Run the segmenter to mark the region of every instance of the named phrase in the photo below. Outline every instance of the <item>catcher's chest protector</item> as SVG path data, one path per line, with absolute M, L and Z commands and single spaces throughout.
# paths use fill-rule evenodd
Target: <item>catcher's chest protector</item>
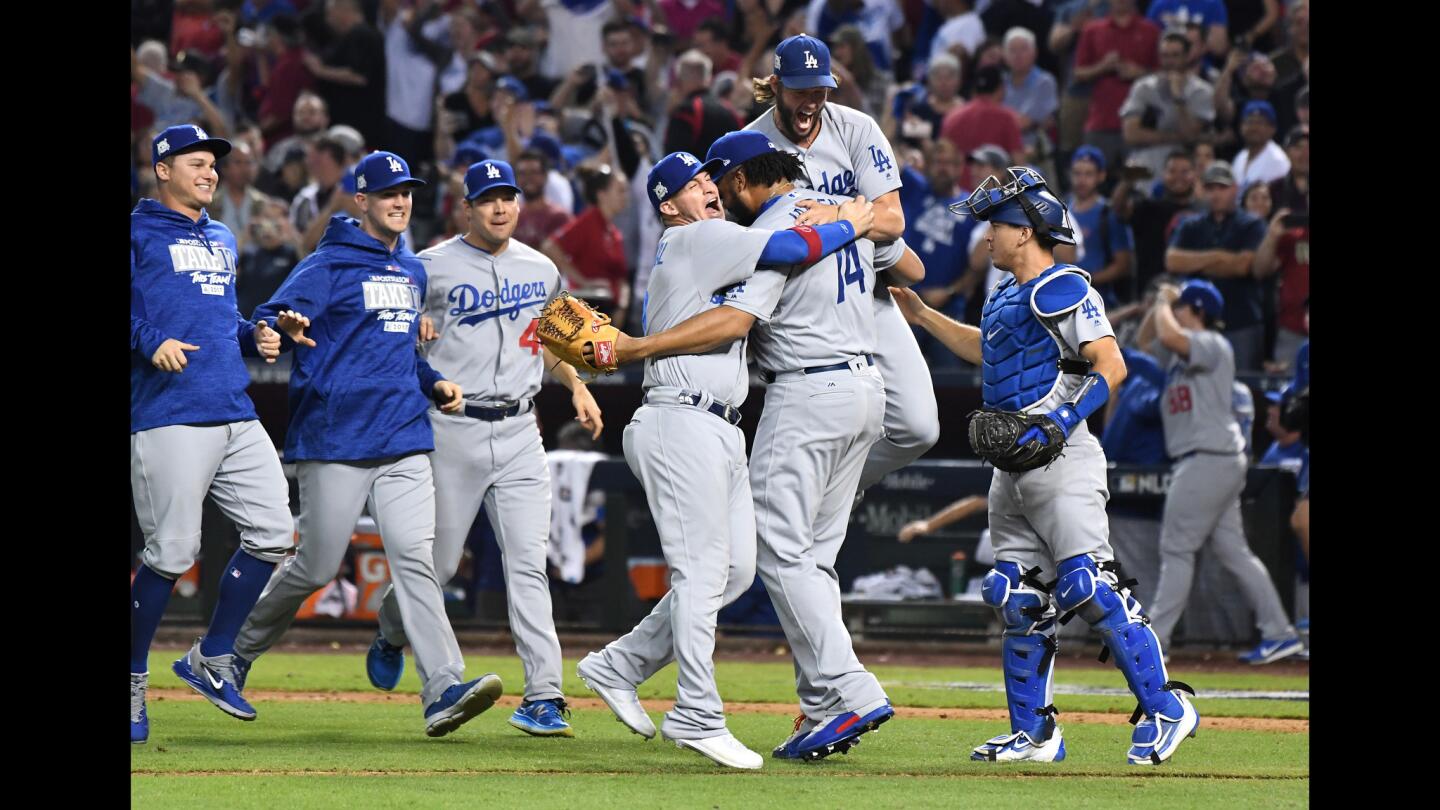
M 1049 395 L 1060 375 L 1058 365 L 1061 355 L 1059 344 L 1032 310 L 1031 299 L 1034 289 L 1043 280 L 1061 269 L 1054 267 L 1023 285 L 1016 285 L 1013 276 L 1007 277 L 992 294 L 983 307 L 981 323 L 982 353 L 982 392 L 985 406 L 1011 412 L 1020 411 L 1042 401 Z

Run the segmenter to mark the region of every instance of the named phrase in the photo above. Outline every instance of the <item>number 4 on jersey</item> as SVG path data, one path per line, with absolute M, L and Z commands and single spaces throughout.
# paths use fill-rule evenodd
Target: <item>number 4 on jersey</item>
M 538 325 L 538 319 L 532 319 L 529 326 L 520 336 L 518 343 L 521 348 L 529 348 L 533 357 L 539 353 L 543 345 L 536 337 L 536 332 Z

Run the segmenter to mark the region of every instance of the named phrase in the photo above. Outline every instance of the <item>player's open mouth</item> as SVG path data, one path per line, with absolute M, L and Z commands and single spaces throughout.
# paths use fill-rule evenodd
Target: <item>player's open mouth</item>
M 795 116 L 795 125 L 797 132 L 804 133 L 809 131 L 814 124 L 818 111 L 807 112 L 797 109 Z
M 718 198 L 710 198 L 705 202 L 705 207 L 718 213 L 721 212 L 719 200 Z

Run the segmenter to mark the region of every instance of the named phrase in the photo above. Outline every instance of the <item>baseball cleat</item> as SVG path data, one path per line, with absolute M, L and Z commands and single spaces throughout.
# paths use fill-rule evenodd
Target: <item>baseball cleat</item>
M 970 757 L 973 761 L 1020 761 L 1057 762 L 1065 759 L 1066 751 L 1061 730 L 1058 725 L 1049 739 L 1038 744 L 1025 731 L 999 735 L 974 748 Z
M 1195 736 L 1200 718 L 1198 712 L 1184 694 L 1177 690 L 1173 692 L 1183 709 L 1179 718 L 1171 718 L 1159 713 L 1153 718 L 1147 716 L 1137 724 L 1132 736 L 1132 746 L 1128 753 L 1127 760 L 1131 765 L 1158 765 L 1171 757 L 1176 749 L 1186 738 Z
M 792 735 L 772 750 L 772 757 L 779 759 L 796 759 L 800 758 L 797 748 L 799 742 L 809 735 L 819 724 L 802 713 L 795 718 Z
M 700 739 L 673 739 L 662 734 L 662 739 L 675 744 L 677 748 L 693 750 L 723 766 L 742 769 L 760 769 L 763 764 L 763 757 L 748 748 L 729 732 L 717 736 Z
M 131 699 L 131 744 L 141 744 L 146 742 L 148 738 L 149 725 L 146 704 L 146 698 L 148 686 L 148 673 L 130 673 Z
M 1297 654 L 1305 649 L 1304 644 L 1298 636 L 1291 636 L 1287 638 L 1262 642 L 1255 648 L 1239 656 L 1238 660 L 1254 665 L 1262 665 L 1272 663 Z
M 533 701 L 525 701 L 512 715 L 509 720 L 510 725 L 533 736 L 556 736 L 573 737 L 574 733 L 566 718 L 570 712 L 563 698 L 557 698 Z
M 425 709 L 426 735 L 432 737 L 443 737 L 493 706 L 503 691 L 501 679 L 493 673 L 488 673 L 467 683 L 458 683 L 450 687 Z
M 594 672 L 601 665 L 592 661 L 592 656 L 587 656 L 577 667 L 577 674 L 589 689 L 599 695 L 615 716 L 616 720 L 622 723 L 634 733 L 648 740 L 656 735 L 656 727 L 643 708 L 634 689 L 620 689 L 608 687 L 595 679 Z
M 835 753 L 846 753 L 858 743 L 860 735 L 874 730 L 894 716 L 894 712 L 888 700 L 882 700 L 857 712 L 847 712 L 829 717 L 826 721 L 796 744 L 794 749 L 799 758 L 806 761 L 817 760 Z
M 173 663 L 172 670 L 180 679 L 226 714 L 244 721 L 254 721 L 256 712 L 240 693 L 250 664 L 234 654 L 206 657 L 200 653 L 200 641 L 196 641 L 188 653 Z
M 397 685 L 404 671 L 405 659 L 402 647 L 397 647 L 389 644 L 378 631 L 367 653 L 366 660 L 366 671 L 369 681 L 375 688 L 387 691 L 393 690 Z

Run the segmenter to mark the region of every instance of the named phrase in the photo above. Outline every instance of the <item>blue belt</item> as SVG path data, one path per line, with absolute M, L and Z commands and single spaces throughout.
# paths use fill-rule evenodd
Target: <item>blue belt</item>
M 850 367 L 849 361 L 843 361 L 838 363 L 821 366 L 809 367 L 802 369 L 803 373 L 808 375 L 812 374 L 844 370 Z M 761 371 L 762 380 L 767 383 L 773 383 L 777 377 L 777 372 L 767 371 Z M 860 356 L 864 358 L 867 365 L 874 366 L 873 356 L 869 353 Z
M 681 391 L 676 398 L 678 402 L 701 408 L 724 419 L 732 425 L 738 425 L 742 418 L 739 410 L 728 404 L 713 400 L 706 406 L 699 405 L 704 398 L 701 394 L 689 391 Z M 649 394 L 647 393 L 644 401 L 649 404 Z
M 466 404 L 463 411 L 466 416 L 485 421 L 499 421 L 509 417 L 516 416 L 523 412 L 528 412 L 530 403 L 526 401 L 507 408 L 493 408 L 470 404 Z

